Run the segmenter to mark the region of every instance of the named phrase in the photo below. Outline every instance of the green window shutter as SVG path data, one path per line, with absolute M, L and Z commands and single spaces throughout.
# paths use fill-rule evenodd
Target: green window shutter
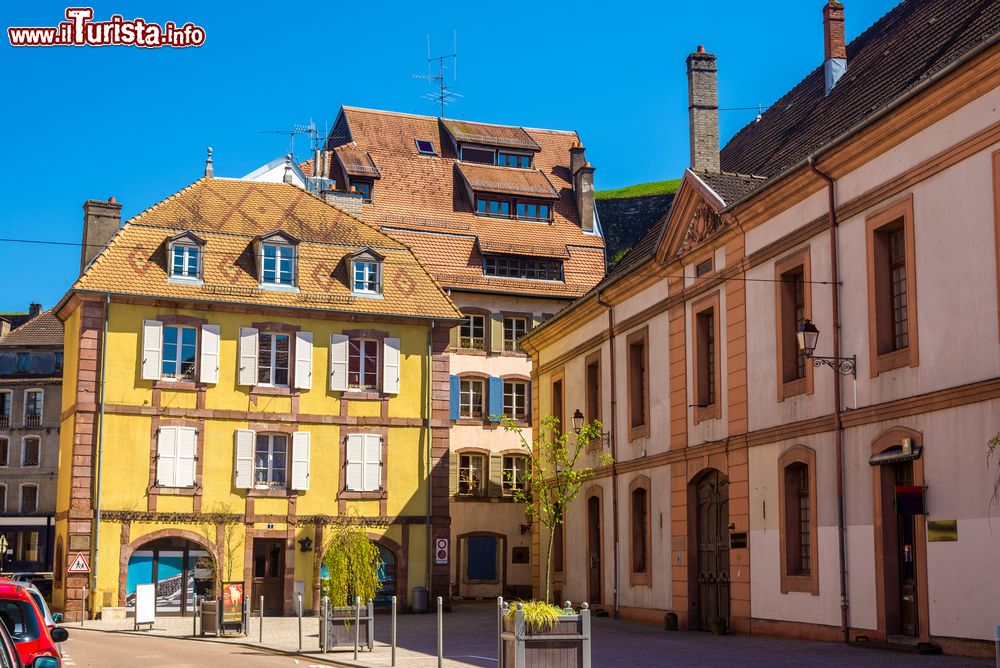
M 450 452 L 450 463 L 449 492 L 450 496 L 455 496 L 458 492 L 459 468 L 459 455 L 454 452 Z
M 490 455 L 489 460 L 489 497 L 499 497 L 502 493 L 502 456 L 498 455 Z
M 459 346 L 460 327 L 459 323 L 450 329 L 450 348 L 453 350 L 457 350 Z
M 495 312 L 491 314 L 491 321 L 490 352 L 503 352 L 503 314 Z

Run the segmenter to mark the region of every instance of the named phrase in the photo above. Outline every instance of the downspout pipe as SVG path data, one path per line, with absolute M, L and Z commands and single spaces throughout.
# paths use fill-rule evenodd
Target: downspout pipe
M 434 553 L 431 522 L 433 493 L 432 438 L 432 430 L 431 426 L 433 403 L 433 340 L 435 325 L 435 321 L 431 320 L 428 332 L 427 347 L 427 370 L 425 439 L 428 481 L 426 511 L 425 520 L 427 549 L 426 582 L 428 601 L 431 601 L 432 575 L 432 565 Z
M 841 608 L 841 627 L 844 643 L 849 643 L 849 601 L 847 585 L 847 572 L 845 498 L 841 380 L 841 376 L 836 370 L 833 375 L 834 407 L 834 436 L 835 444 L 839 555 Z M 808 167 L 827 183 L 832 292 L 832 326 L 833 356 L 837 358 L 841 357 L 840 291 L 840 283 L 838 259 L 838 223 L 836 208 L 835 180 L 816 166 L 815 154 L 808 157 Z
M 105 393 L 107 346 L 107 342 L 110 308 L 110 293 L 105 293 L 104 306 L 104 316 L 101 351 L 100 394 L 99 403 L 99 417 L 98 436 L 95 469 L 95 486 L 94 541 L 92 547 L 90 594 L 90 601 L 94 600 L 98 578 L 99 543 L 101 520 L 101 498 L 103 438 L 105 419 Z M 81 611 L 82 619 L 87 619 L 86 599 L 81 599 Z
M 607 429 L 610 436 L 610 447 L 612 459 L 611 470 L 613 521 L 613 540 L 614 544 L 613 555 L 614 587 L 614 616 L 618 619 L 620 611 L 619 517 L 618 512 L 618 484 L 616 436 L 615 426 L 617 405 L 616 384 L 615 341 L 614 331 L 615 327 L 613 306 L 602 299 L 600 290 L 598 290 L 594 301 L 608 311 L 609 351 L 609 359 L 611 380 L 610 389 L 611 409 Z

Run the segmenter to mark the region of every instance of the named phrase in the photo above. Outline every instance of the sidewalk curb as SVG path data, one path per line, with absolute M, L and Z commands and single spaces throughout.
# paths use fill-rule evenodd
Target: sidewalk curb
M 72 631 L 87 631 L 112 635 L 129 635 L 141 637 L 153 637 L 174 640 L 182 640 L 236 646 L 268 652 L 272 654 L 307 660 L 311 662 L 322 663 L 339 668 L 356 668 L 356 664 L 342 662 L 322 656 L 319 657 L 300 653 L 296 651 L 280 649 L 254 643 L 235 640 L 223 642 L 199 636 L 174 636 L 152 635 L 148 632 L 129 630 L 109 630 L 76 626 L 66 628 Z

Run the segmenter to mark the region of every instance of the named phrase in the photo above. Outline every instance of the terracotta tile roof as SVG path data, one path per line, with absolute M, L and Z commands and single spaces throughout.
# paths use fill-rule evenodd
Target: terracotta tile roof
M 1000 3 L 995 0 L 909 0 L 897 6 L 850 43 L 847 48 L 847 71 L 829 94 L 825 95 L 823 66 L 818 67 L 766 111 L 759 121 L 751 122 L 731 139 L 720 154 L 723 171 L 756 174 L 771 177 L 803 160 L 812 152 L 856 126 L 970 50 L 1000 33 Z
M 459 317 L 453 304 L 404 245 L 291 184 L 218 179 L 202 179 L 133 218 L 121 228 L 71 290 L 168 298 L 205 302 L 219 302 L 377 315 L 446 318 Z M 259 286 L 251 243 L 256 236 L 278 229 L 301 240 L 297 250 L 299 293 L 264 290 Z M 166 238 L 186 230 L 195 230 L 204 241 L 203 286 L 168 281 Z M 384 268 L 384 300 L 351 297 L 344 258 L 368 246 L 386 257 Z
M 50 309 L 25 322 L 0 339 L 0 346 L 61 346 L 63 342 L 63 325 Z
M 596 282 L 593 277 L 603 275 L 604 257 L 601 249 L 574 247 L 567 249 L 568 254 L 564 262 L 564 282 L 501 278 L 482 275 L 483 257 L 476 237 L 393 229 L 387 231 L 410 247 L 433 277 L 444 287 L 495 291 L 504 293 L 561 297 L 576 297 L 585 294 Z
M 528 196 L 536 198 L 551 199 L 559 199 L 559 194 L 553 187 L 544 174 L 536 169 L 523 169 L 467 163 L 456 163 L 456 168 L 474 192 L 480 192 Z
M 349 144 L 338 146 L 334 151 L 338 159 L 343 170 L 350 176 L 362 176 L 378 178 L 380 175 L 380 171 L 369 153 Z
M 693 173 L 728 205 L 741 199 L 765 183 L 767 178 L 742 174 L 699 172 Z
M 519 127 L 487 124 L 453 119 L 443 119 L 442 123 L 456 141 L 520 148 L 538 151 L 543 149 L 534 138 L 523 128 Z
M 514 128 L 457 122 L 469 132 L 487 127 L 517 137 L 527 136 L 542 150 L 534 156 L 535 178 L 543 177 L 560 199 L 553 202 L 553 221 L 549 224 L 479 217 L 474 214 L 458 164 L 454 145 L 445 121 L 430 117 L 344 107 L 332 134 L 370 154 L 382 173 L 373 190 L 373 202 L 363 206 L 362 219 L 410 245 L 411 235 L 405 235 L 398 230 L 458 234 L 486 244 L 510 244 L 512 239 L 525 248 L 537 247 L 561 250 L 568 257 L 565 274 L 579 279 L 560 288 L 563 294 L 571 298 L 583 293 L 603 276 L 602 262 L 581 261 L 582 254 L 573 247 L 591 248 L 588 257 L 603 255 L 603 241 L 599 236 L 584 233 L 580 226 L 569 170 L 569 150 L 580 141 L 575 132 Z M 417 243 L 412 248 L 422 262 L 437 262 L 442 272 L 458 278 L 449 286 L 482 289 L 483 276 L 478 264 L 476 277 L 462 264 L 470 254 L 446 254 L 439 258 L 427 243 Z M 436 156 L 419 155 L 415 143 L 416 138 L 434 141 Z M 522 280 L 525 287 L 517 292 L 531 294 L 535 287 Z M 505 172 L 528 171 L 487 167 L 491 175 L 495 170 Z

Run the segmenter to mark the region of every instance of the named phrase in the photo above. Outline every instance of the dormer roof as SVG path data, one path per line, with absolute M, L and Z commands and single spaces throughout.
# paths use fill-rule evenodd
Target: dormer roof
M 559 199 L 559 194 L 542 172 L 536 169 L 524 169 L 484 165 L 475 163 L 457 162 L 455 167 L 473 192 L 518 195 L 546 199 Z
M 377 262 L 382 262 L 385 258 L 385 256 L 370 248 L 365 248 L 356 252 L 351 255 L 352 259 L 357 260 L 369 260 Z
M 167 238 L 167 243 L 175 243 L 179 242 L 184 243 L 190 243 L 199 246 L 204 246 L 206 242 L 203 238 L 190 231 L 184 231 Z
M 357 177 L 380 178 L 381 173 L 370 154 L 354 145 L 347 144 L 337 147 L 334 151 L 342 170 L 350 177 Z
M 542 147 L 522 127 L 495 125 L 450 119 L 441 119 L 441 123 L 456 142 L 463 142 L 521 149 L 532 151 L 541 151 Z
M 264 242 L 283 243 L 294 245 L 300 244 L 301 240 L 295 236 L 278 229 L 255 237 L 253 241 L 260 243 Z

